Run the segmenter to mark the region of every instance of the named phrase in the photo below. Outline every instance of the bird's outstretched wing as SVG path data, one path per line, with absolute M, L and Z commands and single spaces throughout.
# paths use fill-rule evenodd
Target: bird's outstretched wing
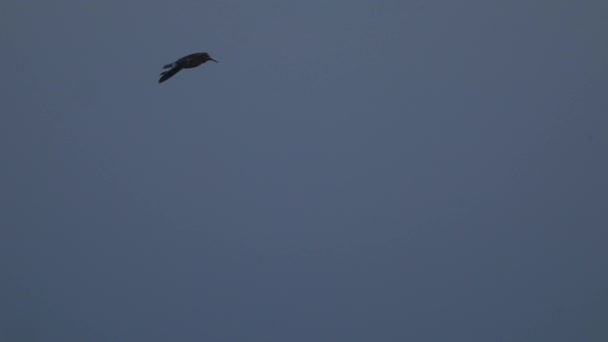
M 173 76 L 177 73 L 183 68 L 181 67 L 178 66 L 174 67 L 169 70 L 165 71 L 160 74 L 161 76 L 161 77 L 158 82 L 161 83 L 167 80 Z

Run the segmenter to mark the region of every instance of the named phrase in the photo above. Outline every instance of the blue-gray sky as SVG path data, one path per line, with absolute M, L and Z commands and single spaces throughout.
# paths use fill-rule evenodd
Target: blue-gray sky
M 608 2 L 548 0 L 504 1 L 267 1 L 7 1 L 0 6 L 0 49 L 3 73 L 0 84 L 1 226 L 0 341 L 608 341 L 608 136 L 608 46 L 606 42 Z M 156 82 L 162 65 L 196 51 L 207 51 L 220 62 L 181 72 L 161 86 Z

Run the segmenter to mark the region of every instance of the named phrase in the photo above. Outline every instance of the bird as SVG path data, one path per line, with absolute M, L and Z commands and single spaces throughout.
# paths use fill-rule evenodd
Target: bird
M 201 52 L 197 53 L 193 53 L 183 57 L 172 63 L 167 64 L 163 66 L 163 69 L 170 69 L 165 71 L 160 74 L 161 77 L 158 82 L 161 83 L 167 80 L 183 69 L 195 68 L 204 63 L 208 61 L 212 61 L 218 63 L 215 59 L 211 58 L 209 54 L 205 52 Z

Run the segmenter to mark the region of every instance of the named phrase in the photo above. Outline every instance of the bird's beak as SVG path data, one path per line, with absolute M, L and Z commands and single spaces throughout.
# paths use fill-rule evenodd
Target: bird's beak
M 210 58 L 208 59 L 217 63 L 219 63 L 219 62 L 213 59 L 214 58 Z

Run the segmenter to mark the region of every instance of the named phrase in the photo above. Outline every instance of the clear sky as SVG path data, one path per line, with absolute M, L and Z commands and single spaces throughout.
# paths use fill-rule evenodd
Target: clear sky
M 608 1 L 521 0 L 251 1 L 49 1 L 7 0 L 0 5 L 0 52 L 3 70 L 0 85 L 0 341 L 350 341 L 608 341 L 608 43 Z M 156 83 L 162 66 L 190 53 L 205 51 L 219 61 L 181 72 L 163 84 Z

